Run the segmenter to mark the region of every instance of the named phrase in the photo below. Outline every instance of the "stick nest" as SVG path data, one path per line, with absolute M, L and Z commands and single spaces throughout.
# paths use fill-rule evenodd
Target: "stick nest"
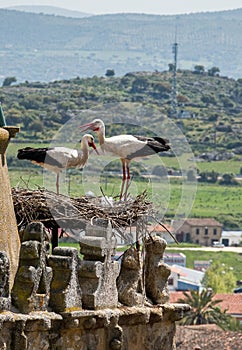
M 87 197 L 73 198 L 51 192 L 44 189 L 32 190 L 17 188 L 13 188 L 12 193 L 14 208 L 18 226 L 20 228 L 24 227 L 29 223 L 35 221 L 40 221 L 48 228 L 52 229 L 58 227 L 72 229 L 84 229 L 87 223 L 92 223 L 94 219 L 104 219 L 110 221 L 113 228 L 121 230 L 131 226 L 138 221 L 138 219 L 151 214 L 152 210 L 151 202 L 148 201 L 146 191 L 134 198 L 124 202 L 118 201 L 111 202 L 105 197 L 99 197 L 91 198 Z

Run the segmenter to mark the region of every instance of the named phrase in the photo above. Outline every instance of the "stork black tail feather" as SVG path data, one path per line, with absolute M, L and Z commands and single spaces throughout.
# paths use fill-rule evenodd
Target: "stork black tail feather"
M 46 148 L 36 148 L 26 147 L 26 148 L 18 150 L 17 157 L 19 159 L 24 159 L 31 160 L 39 162 L 44 162 L 46 157 L 46 152 L 50 149 Z

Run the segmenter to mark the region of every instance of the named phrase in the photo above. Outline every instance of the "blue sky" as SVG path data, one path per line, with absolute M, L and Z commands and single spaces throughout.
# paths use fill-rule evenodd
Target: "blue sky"
M 116 0 L 112 1 L 108 0 L 0 0 L 0 7 L 4 7 L 20 5 L 47 5 L 60 7 L 89 13 L 98 14 L 106 13 L 129 12 L 160 14 L 174 14 L 207 11 L 218 11 L 238 8 L 242 8 L 242 0 L 167 0 Z

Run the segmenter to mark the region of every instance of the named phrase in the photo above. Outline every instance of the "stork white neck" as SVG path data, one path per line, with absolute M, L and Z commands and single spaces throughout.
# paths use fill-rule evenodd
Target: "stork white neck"
M 80 147 L 82 151 L 83 157 L 85 159 L 87 159 L 89 155 L 89 150 L 88 139 L 84 137 L 83 137 L 81 141 Z
M 97 134 L 100 147 L 103 149 L 103 146 L 105 142 L 105 125 L 100 119 L 98 127 L 93 131 Z

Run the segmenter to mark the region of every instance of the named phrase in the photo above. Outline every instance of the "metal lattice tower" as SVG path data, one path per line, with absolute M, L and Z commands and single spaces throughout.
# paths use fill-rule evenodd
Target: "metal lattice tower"
M 175 43 L 172 46 L 172 53 L 174 54 L 173 69 L 172 84 L 171 103 L 171 113 L 172 117 L 177 118 L 177 81 L 176 77 L 177 69 L 177 60 L 178 48 L 178 44 L 175 39 Z

